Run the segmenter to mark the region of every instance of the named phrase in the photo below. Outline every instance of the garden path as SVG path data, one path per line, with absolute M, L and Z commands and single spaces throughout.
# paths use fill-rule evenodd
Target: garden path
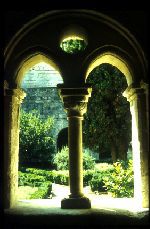
M 53 183 L 52 186 L 53 198 L 55 197 L 59 198 L 63 198 L 68 196 L 70 193 L 69 186 L 57 184 Z M 83 188 L 83 190 L 84 194 L 88 197 L 92 197 L 99 196 L 99 195 L 97 195 L 91 191 L 90 186 L 87 186 Z M 101 197 L 102 196 L 108 196 L 108 194 L 100 194 Z

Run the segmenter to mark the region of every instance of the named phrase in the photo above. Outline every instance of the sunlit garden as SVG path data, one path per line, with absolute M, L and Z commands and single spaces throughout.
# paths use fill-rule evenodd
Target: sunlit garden
M 131 159 L 125 162 L 123 161 L 118 161 L 112 164 L 110 163 L 99 163 L 95 164 L 92 157 L 85 152 L 83 159 L 83 166 L 84 170 L 83 175 L 83 181 L 84 187 L 88 187 L 89 193 L 92 193 L 96 195 L 106 194 L 113 197 L 133 197 L 133 172 L 132 161 Z M 20 198 L 22 198 L 21 193 L 24 189 L 26 196 L 23 197 L 26 199 L 50 199 L 56 196 L 53 190 L 53 184 L 57 184 L 62 185 L 62 187 L 70 185 L 69 184 L 68 157 L 68 147 L 64 147 L 61 152 L 57 154 L 54 158 L 54 162 L 56 166 L 56 170 L 41 169 L 31 168 L 27 168 L 21 167 L 19 173 L 19 186 Z M 59 190 L 56 191 L 59 192 Z
M 84 115 L 83 128 L 83 185 L 86 194 L 99 196 L 106 195 L 115 198 L 120 198 L 125 197 L 129 198 L 133 197 L 134 180 L 133 172 L 131 142 L 131 118 L 129 104 L 122 95 L 127 85 L 124 75 L 115 68 L 108 64 L 103 64 L 92 71 L 88 77 L 87 82 L 92 85 L 92 95 L 88 103 L 87 113 Z M 58 152 L 56 149 L 56 141 L 53 136 L 55 125 L 56 124 L 54 118 L 50 116 L 45 119 L 41 119 L 40 113 L 37 109 L 27 112 L 21 109 L 20 120 L 20 141 L 19 164 L 19 184 L 18 199 L 52 199 L 63 192 L 61 187 L 69 193 L 69 149 L 66 144 Z M 95 152 L 98 156 L 98 158 L 95 157 Z

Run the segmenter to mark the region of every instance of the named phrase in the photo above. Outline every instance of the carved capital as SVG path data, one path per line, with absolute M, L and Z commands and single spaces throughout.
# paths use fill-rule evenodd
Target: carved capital
M 68 114 L 68 117 L 75 116 L 82 117 L 83 115 L 86 111 L 88 99 L 91 95 L 92 89 L 91 87 L 73 88 L 65 88 L 61 87 L 63 88 L 59 88 L 59 94 L 64 104 L 64 107 Z
M 137 99 L 137 97 L 145 93 L 145 88 L 141 87 L 137 87 L 137 88 L 129 86 L 123 93 L 123 96 L 126 97 L 129 102 L 131 102 L 136 99 Z
M 26 95 L 26 93 L 21 89 L 7 89 L 9 88 L 5 89 L 5 96 L 12 97 L 10 98 L 15 97 L 18 104 L 20 104 L 23 100 Z

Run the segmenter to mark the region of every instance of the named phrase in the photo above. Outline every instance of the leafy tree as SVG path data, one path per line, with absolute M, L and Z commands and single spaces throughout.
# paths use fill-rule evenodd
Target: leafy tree
M 102 64 L 93 70 L 89 75 L 87 81 L 88 83 L 92 84 L 92 94 L 89 100 L 88 105 L 87 112 L 85 115 L 83 126 L 84 142 L 85 146 L 102 154 L 106 154 L 107 152 L 111 152 L 112 158 L 114 162 L 117 158 L 125 160 L 127 153 L 128 145 L 131 138 L 131 117 L 129 104 L 126 99 L 122 96 L 122 92 L 126 89 L 127 85 L 125 77 L 118 69 L 114 67 L 109 64 Z
M 54 141 L 52 136 L 53 120 L 51 117 L 48 118 L 44 121 L 41 119 L 39 114 L 37 111 L 33 111 L 29 113 L 24 112 L 26 111 L 21 110 L 20 119 L 20 155 L 20 159 L 19 157 L 20 164 L 23 163 L 41 162 L 42 163 L 47 162 L 51 162 L 52 156 L 54 153 L 54 149 L 55 149 L 54 145 Z

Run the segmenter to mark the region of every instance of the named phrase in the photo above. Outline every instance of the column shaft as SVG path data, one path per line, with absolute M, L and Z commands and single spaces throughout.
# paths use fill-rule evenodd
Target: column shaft
M 71 194 L 70 197 L 76 197 L 83 196 L 83 165 L 82 146 L 82 117 L 79 117 L 76 116 L 72 117 L 68 117 L 68 125 L 69 123 L 68 132 L 68 136 L 69 154 L 69 164 L 70 182 L 70 190 Z
M 4 151 L 4 202 L 4 207 L 7 208 L 13 207 L 15 204 L 17 199 L 18 181 L 18 166 L 19 146 L 19 109 L 21 100 L 20 96 L 24 97 L 26 93 L 24 93 L 18 89 L 11 90 L 7 89 L 4 99 L 4 110 L 5 114 L 4 123 L 5 128 L 4 129 L 4 146 L 5 144 Z
M 72 209 L 82 209 L 91 208 L 91 204 L 90 200 L 86 197 L 84 196 L 83 191 L 83 166 L 82 143 L 82 123 L 83 115 L 86 111 L 87 107 L 88 98 L 91 94 L 92 89 L 88 86 L 89 87 L 77 88 L 70 88 L 60 87 L 59 91 L 62 99 L 64 103 L 65 110 L 67 111 L 68 117 L 68 134 L 69 156 L 69 171 L 70 189 L 70 193 L 69 198 L 66 198 L 61 201 L 61 208 Z
M 130 108 L 132 116 L 132 143 L 133 155 L 134 177 L 134 197 L 136 200 L 137 204 L 141 207 L 148 208 L 149 206 L 149 152 L 149 140 L 148 135 L 149 137 L 148 121 L 147 114 L 148 110 L 147 103 L 147 95 L 144 88 L 126 88 L 128 89 L 124 92 L 124 96 L 127 97 L 127 98 L 130 103 Z

